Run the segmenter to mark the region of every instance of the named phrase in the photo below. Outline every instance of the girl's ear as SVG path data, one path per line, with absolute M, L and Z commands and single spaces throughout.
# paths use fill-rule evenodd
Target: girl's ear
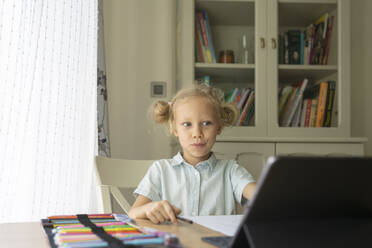
M 173 134 L 175 137 L 179 137 L 178 136 L 177 130 L 173 129 Z
M 178 136 L 177 130 L 176 130 L 174 121 L 173 120 L 172 127 L 172 133 L 175 137 L 179 137 Z
M 220 126 L 217 131 L 218 136 L 220 133 L 221 135 L 222 130 L 222 126 Z

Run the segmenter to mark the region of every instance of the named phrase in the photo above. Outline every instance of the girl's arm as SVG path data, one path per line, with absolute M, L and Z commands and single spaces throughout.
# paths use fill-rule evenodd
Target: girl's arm
M 173 223 L 177 223 L 176 216 L 182 211 L 176 207 L 172 205 L 166 200 L 158 201 L 153 202 L 152 200 L 142 195 L 138 195 L 138 196 L 132 207 L 129 212 L 129 217 L 133 219 L 139 218 L 140 219 L 148 219 L 156 224 L 169 220 L 173 222 Z
M 246 185 L 243 190 L 243 197 L 247 199 L 248 200 L 250 200 L 252 197 L 256 189 L 256 183 L 250 183 Z

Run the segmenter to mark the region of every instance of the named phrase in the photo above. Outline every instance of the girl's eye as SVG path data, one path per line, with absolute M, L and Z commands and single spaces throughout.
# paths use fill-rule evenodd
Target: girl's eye
M 189 122 L 185 122 L 181 124 L 186 127 L 190 127 L 191 125 L 191 123 Z
M 210 121 L 205 121 L 201 123 L 204 125 L 202 126 L 208 126 L 212 124 L 212 122 Z

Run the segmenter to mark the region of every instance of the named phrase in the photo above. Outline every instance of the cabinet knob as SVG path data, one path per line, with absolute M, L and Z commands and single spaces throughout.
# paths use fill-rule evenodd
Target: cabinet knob
M 260 40 L 261 48 L 265 48 L 265 39 L 261 37 Z
M 270 39 L 272 40 L 272 48 L 275 49 L 276 49 L 277 45 L 276 43 L 276 39 L 274 38 Z

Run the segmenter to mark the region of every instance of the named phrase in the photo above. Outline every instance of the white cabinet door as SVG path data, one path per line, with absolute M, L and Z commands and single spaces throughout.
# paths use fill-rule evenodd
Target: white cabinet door
M 309 0 L 293 0 L 289 1 L 275 0 L 268 0 L 267 3 L 267 44 L 267 92 L 265 96 L 268 102 L 268 137 L 350 137 L 350 65 L 350 0 L 329 1 Z M 304 79 L 306 77 L 309 81 L 308 85 L 315 84 L 325 81 L 336 81 L 336 87 L 332 113 L 332 119 L 331 128 L 326 128 L 322 127 L 312 128 L 297 127 L 287 126 L 279 122 L 279 96 L 280 89 L 293 84 Z M 333 29 L 330 41 L 329 58 L 327 64 L 299 64 L 279 63 L 278 35 L 282 35 L 289 30 L 305 30 L 308 26 L 316 21 L 323 13 L 328 13 L 330 17 L 334 16 Z
M 215 153 L 217 158 L 222 159 L 235 159 L 239 164 L 247 169 L 253 176 L 257 181 L 261 173 L 263 168 L 266 163 L 267 158 L 275 154 L 275 143 L 254 143 L 220 142 L 216 142 L 213 150 Z
M 307 156 L 317 155 L 332 156 L 363 156 L 364 154 L 363 144 L 361 143 L 318 143 L 276 143 L 276 155 L 280 155 Z

